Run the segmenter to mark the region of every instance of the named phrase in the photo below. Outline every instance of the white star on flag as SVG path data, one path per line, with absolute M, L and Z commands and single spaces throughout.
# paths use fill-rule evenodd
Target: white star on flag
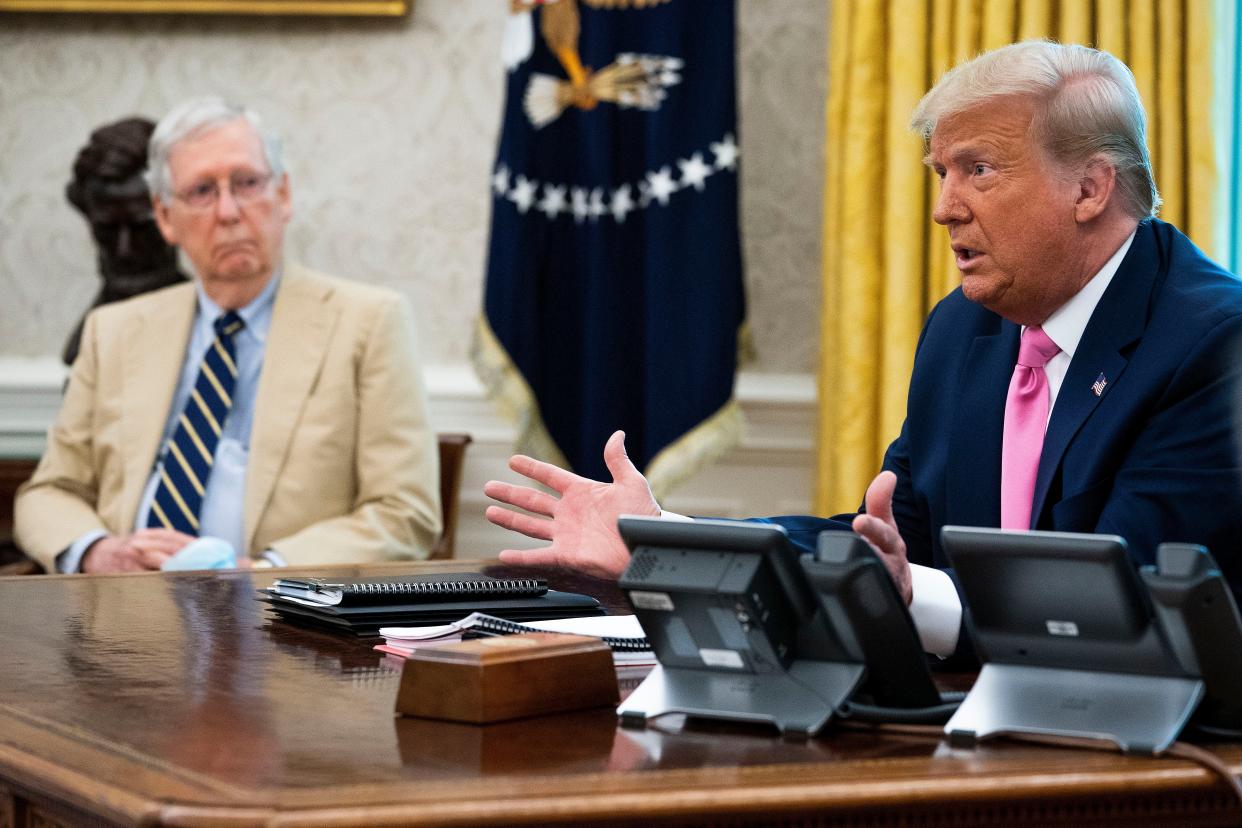
M 537 208 L 546 215 L 548 219 L 555 219 L 559 213 L 566 211 L 568 205 L 565 198 L 567 189 L 564 185 L 553 185 L 545 183 L 543 198 Z
M 495 193 L 501 196 L 505 195 L 509 188 L 509 171 L 507 167 L 502 164 L 497 169 L 492 178 L 492 186 Z
M 538 186 L 538 182 L 529 180 L 524 175 L 518 175 L 513 189 L 508 197 L 517 207 L 520 213 L 526 213 L 533 204 Z
M 611 211 L 614 218 L 618 223 L 624 223 L 627 213 L 634 209 L 635 205 L 631 195 L 631 188 L 629 184 L 624 184 L 614 192 L 611 207 Z
M 714 172 L 711 167 L 703 162 L 702 153 L 696 153 L 688 160 L 678 160 L 678 164 L 681 170 L 681 187 L 693 186 L 697 191 L 703 191 L 705 186 L 705 179 Z
M 579 187 L 575 187 L 571 190 L 572 210 L 574 218 L 577 223 L 583 222 L 587 217 L 589 213 L 588 194 L 585 188 Z
M 650 203 L 652 199 L 651 185 L 645 180 L 638 182 L 639 194 L 638 206 L 645 209 Z
M 662 205 L 667 205 L 671 194 L 676 192 L 678 188 L 672 177 L 669 166 L 664 166 L 658 171 L 647 173 L 647 178 L 650 188 L 650 195 Z
M 717 170 L 724 169 L 735 170 L 739 153 L 739 149 L 732 134 L 727 134 L 721 142 L 711 142 L 710 147 L 715 156 L 715 166 Z
M 608 213 L 608 208 L 604 202 L 602 188 L 597 187 L 591 192 L 589 204 L 590 216 L 592 220 L 596 220 L 600 217 Z

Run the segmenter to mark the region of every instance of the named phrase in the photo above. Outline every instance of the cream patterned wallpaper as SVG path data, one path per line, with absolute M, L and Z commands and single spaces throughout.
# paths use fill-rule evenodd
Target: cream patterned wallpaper
M 294 191 L 295 217 L 289 236 L 290 256 L 320 270 L 400 289 L 415 305 L 425 357 L 434 364 L 465 363 L 472 318 L 480 300 L 489 209 L 489 176 L 501 107 L 502 79 L 499 45 L 508 0 L 416 0 L 413 14 L 405 20 L 256 19 L 207 17 L 0 15 L 0 356 L 54 355 L 98 286 L 88 228 L 63 196 L 73 158 L 94 126 L 132 113 L 157 118 L 174 103 L 191 95 L 215 93 L 249 104 L 284 134 Z M 751 321 L 759 357 L 752 369 L 765 373 L 812 372 L 816 359 L 827 0 L 738 0 L 738 28 L 743 227 Z

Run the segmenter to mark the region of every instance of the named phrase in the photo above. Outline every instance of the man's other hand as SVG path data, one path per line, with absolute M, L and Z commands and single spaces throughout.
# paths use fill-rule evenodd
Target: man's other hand
M 90 573 L 125 572 L 159 570 L 164 561 L 196 538 L 173 530 L 160 528 L 146 528 L 124 536 L 108 535 L 91 545 L 82 560 L 82 572 Z
M 613 479 L 612 483 L 597 482 L 523 455 L 514 455 L 508 464 L 512 470 L 553 490 L 559 497 L 528 487 L 489 480 L 483 489 L 486 495 L 504 504 L 522 509 L 533 514 L 525 514 L 497 506 L 489 506 L 485 514 L 492 523 L 534 538 L 550 541 L 550 545 L 533 550 L 505 550 L 500 553 L 501 560 L 508 563 L 553 565 L 567 567 L 600 577 L 617 578 L 629 563 L 629 553 L 617 530 L 617 518 L 623 514 L 659 516 L 660 509 L 646 480 L 629 459 L 624 446 L 624 432 L 616 431 L 608 440 L 604 450 L 604 460 Z
M 899 532 L 893 515 L 892 504 L 897 478 L 892 471 L 882 471 L 871 483 L 865 495 L 866 513 L 857 515 L 852 524 L 854 531 L 868 542 L 884 563 L 904 602 L 909 605 L 912 599 L 912 581 L 906 546 Z

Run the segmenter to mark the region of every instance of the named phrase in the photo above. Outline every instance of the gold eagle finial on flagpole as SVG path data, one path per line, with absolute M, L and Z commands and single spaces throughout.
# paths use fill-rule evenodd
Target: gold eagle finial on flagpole
M 683 64 L 679 58 L 657 55 L 623 53 L 616 56 L 612 63 L 597 72 L 582 63 L 579 50 L 580 28 L 579 1 L 595 9 L 616 10 L 642 9 L 665 3 L 669 0 L 511 0 L 511 12 L 527 13 L 536 5 L 541 8 L 540 34 L 565 71 L 566 79 L 540 73 L 532 74 L 524 99 L 524 108 L 533 125 L 538 128 L 556 120 L 569 105 L 584 110 L 593 109 L 599 102 L 610 102 L 625 108 L 656 110 L 666 95 L 665 88 L 680 82 L 679 72 Z

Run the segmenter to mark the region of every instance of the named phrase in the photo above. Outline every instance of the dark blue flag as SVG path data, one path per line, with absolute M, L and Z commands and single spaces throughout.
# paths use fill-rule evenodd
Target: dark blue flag
M 492 181 L 493 209 L 483 317 L 476 332 L 471 358 L 491 397 L 519 421 L 519 451 L 567 465 L 583 475 L 608 480 L 601 449 L 614 429 L 626 430 L 628 452 L 659 494 L 737 442 L 742 418 L 732 395 L 744 309 L 738 218 L 738 152 L 735 91 L 733 0 L 552 0 L 546 3 L 517 0 L 514 7 L 534 6 L 511 16 L 505 37 L 506 109 Z

